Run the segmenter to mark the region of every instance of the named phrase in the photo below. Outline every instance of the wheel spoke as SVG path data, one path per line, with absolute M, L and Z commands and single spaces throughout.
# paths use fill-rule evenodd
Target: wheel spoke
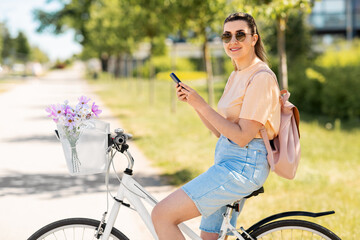
M 66 233 L 65 235 L 65 230 L 64 229 L 62 230 L 64 237 L 64 239 L 67 240 Z
M 90 219 L 80 218 L 75 218 L 71 219 L 66 219 L 55 222 L 48 225 L 44 227 L 32 235 L 28 240 L 41 240 L 39 239 L 46 240 L 87 240 L 96 239 L 96 235 L 97 229 L 100 223 L 99 221 Z M 128 238 L 119 231 L 114 228 L 111 233 L 109 239 L 118 240 L 128 240 Z
M 304 229 L 301 233 L 301 240 L 303 240 Z

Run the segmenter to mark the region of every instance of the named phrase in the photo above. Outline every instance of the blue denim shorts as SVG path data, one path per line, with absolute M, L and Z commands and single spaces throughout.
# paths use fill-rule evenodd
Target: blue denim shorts
M 200 228 L 203 231 L 219 234 L 223 218 L 222 214 L 226 211 L 226 205 L 238 200 L 250 194 L 261 187 L 264 183 L 269 173 L 269 166 L 267 160 L 267 151 L 264 143 L 262 139 L 254 139 L 244 147 L 241 147 L 221 134 L 215 149 L 215 159 L 214 164 L 204 173 L 182 186 L 183 190 L 194 202 L 202 216 Z M 231 222 L 235 227 L 238 214 L 234 210 Z

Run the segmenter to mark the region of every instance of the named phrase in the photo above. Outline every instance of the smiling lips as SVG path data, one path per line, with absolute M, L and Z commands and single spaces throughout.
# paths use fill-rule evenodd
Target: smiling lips
M 238 51 L 242 48 L 238 47 L 233 47 L 229 49 L 231 50 L 229 51 L 234 52 Z

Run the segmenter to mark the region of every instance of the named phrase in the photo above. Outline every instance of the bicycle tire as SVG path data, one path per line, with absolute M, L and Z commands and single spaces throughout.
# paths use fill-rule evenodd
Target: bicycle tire
M 314 239 L 337 240 L 341 240 L 338 236 L 331 231 L 324 227 L 315 223 L 303 220 L 298 220 L 290 219 L 288 220 L 284 220 L 272 222 L 261 227 L 255 230 L 250 234 L 254 239 L 260 240 L 267 239 L 265 240 L 277 239 L 275 240 L 284 239 L 289 240 L 300 239 L 307 240 Z
M 81 239 L 85 240 L 90 239 L 96 239 L 94 236 L 97 229 L 100 223 L 100 221 L 92 219 L 84 218 L 68 218 L 70 219 L 65 219 L 54 222 L 47 225 L 40 229 L 28 238 L 28 240 L 50 240 L 55 239 L 60 240 L 64 239 L 71 240 L 76 240 Z M 113 227 L 109 240 L 130 240 L 126 236 L 117 229 Z

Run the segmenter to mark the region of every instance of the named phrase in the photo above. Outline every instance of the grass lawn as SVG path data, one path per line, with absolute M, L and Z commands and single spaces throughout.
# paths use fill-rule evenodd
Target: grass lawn
M 332 128 L 327 123 L 328 129 L 324 127 L 327 121 L 309 117 L 304 117 L 300 127 L 301 131 L 302 159 L 296 178 L 292 181 L 283 179 L 271 173 L 265 185 L 265 193 L 248 201 L 238 221 L 246 228 L 266 216 L 285 211 L 301 210 L 317 212 L 331 210 L 335 210 L 337 214 L 310 220 L 330 228 L 342 239 L 360 239 L 360 180 L 359 176 L 360 170 L 360 129 L 359 122 L 341 126 L 337 123 L 332 122 Z M 160 167 L 171 183 L 177 185 L 181 185 L 204 171 L 212 164 L 215 145 L 217 140 L 202 124 L 195 113 L 187 104 L 173 101 L 172 93 L 174 84 L 169 81 L 153 81 L 153 86 L 148 80 L 126 79 L 88 80 L 93 85 L 104 102 L 122 122 L 126 130 L 134 135 L 134 140 L 154 165 Z M 185 82 L 198 90 L 202 96 L 206 96 L 206 89 L 203 82 L 195 81 Z M 220 97 L 225 82 L 215 83 L 216 99 Z M 175 102 L 176 112 L 172 110 Z

